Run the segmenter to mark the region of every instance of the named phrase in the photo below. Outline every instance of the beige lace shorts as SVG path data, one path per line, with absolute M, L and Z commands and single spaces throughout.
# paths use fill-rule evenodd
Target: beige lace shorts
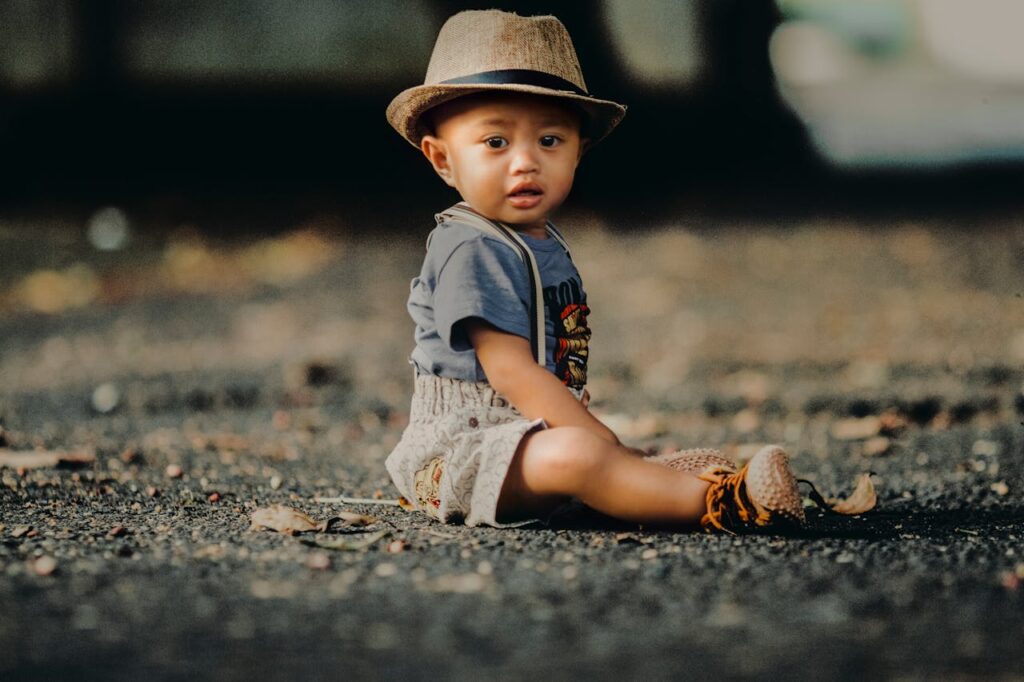
M 399 492 L 419 510 L 444 523 L 463 523 L 468 526 L 514 527 L 536 522 L 547 522 L 552 516 L 577 502 L 572 500 L 556 508 L 545 519 L 531 518 L 499 523 L 495 517 L 499 495 L 513 457 L 523 436 L 537 428 L 548 428 L 543 418 L 527 420 L 486 382 L 473 382 L 416 373 L 409 423 L 395 448 L 386 459 L 385 465 Z

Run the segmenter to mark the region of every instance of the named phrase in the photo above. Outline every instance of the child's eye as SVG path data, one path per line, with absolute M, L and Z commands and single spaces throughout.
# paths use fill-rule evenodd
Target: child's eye
M 485 144 L 491 148 L 495 149 L 499 149 L 504 147 L 507 143 L 504 138 L 498 137 L 492 137 L 485 140 Z
M 557 145 L 561 141 L 560 138 L 554 135 L 541 136 L 540 141 L 541 145 L 545 147 L 552 147 Z

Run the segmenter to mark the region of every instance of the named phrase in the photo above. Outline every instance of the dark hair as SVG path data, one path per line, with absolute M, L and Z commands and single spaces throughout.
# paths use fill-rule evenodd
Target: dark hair
M 433 136 L 437 136 L 437 124 L 447 105 L 465 101 L 469 99 L 493 96 L 497 93 L 528 94 L 533 93 L 516 93 L 512 91 L 499 90 L 497 91 L 479 91 L 448 100 L 432 107 L 421 114 L 419 120 L 419 125 Z M 536 95 L 553 101 L 576 114 L 580 138 L 589 137 L 590 117 L 584 108 L 579 104 L 569 99 Z

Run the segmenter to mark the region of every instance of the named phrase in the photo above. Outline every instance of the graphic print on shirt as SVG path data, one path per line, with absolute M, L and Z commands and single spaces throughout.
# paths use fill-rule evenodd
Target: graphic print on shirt
M 589 308 L 583 301 L 581 283 L 576 279 L 571 277 L 558 285 L 544 288 L 543 293 L 546 308 L 554 324 L 556 345 L 554 352 L 555 374 L 563 383 L 572 388 L 582 389 L 586 383 L 587 375 L 588 348 L 591 332 L 587 323 Z

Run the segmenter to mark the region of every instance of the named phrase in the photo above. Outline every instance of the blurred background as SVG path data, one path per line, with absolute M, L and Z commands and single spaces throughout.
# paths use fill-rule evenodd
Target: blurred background
M 0 311 L 48 313 L 172 294 L 278 291 L 327 270 L 351 284 L 351 243 L 377 239 L 367 257 L 396 267 L 393 323 L 403 330 L 402 303 L 433 214 L 457 198 L 385 120 L 384 109 L 397 92 L 422 82 L 436 34 L 448 15 L 480 4 L 447 0 L 91 0 L 0 0 Z M 792 336 L 792 316 L 802 309 L 811 327 L 821 311 L 799 296 L 845 266 L 850 296 L 887 283 L 868 271 L 926 281 L 929 266 L 953 286 L 988 287 L 1008 296 L 1019 272 L 1021 172 L 1024 168 L 1024 46 L 1014 31 L 1024 23 L 1024 5 L 1017 0 L 566 0 L 492 3 L 523 15 L 557 13 L 574 39 L 591 93 L 629 104 L 629 114 L 615 133 L 589 153 L 559 218 L 582 236 L 605 228 L 624 236 L 592 257 L 608 259 L 643 244 L 628 235 L 689 234 L 712 249 L 750 249 L 739 270 L 756 270 L 796 249 L 820 265 L 758 310 L 792 358 L 810 341 L 842 358 L 869 342 L 868 332 L 832 346 L 837 337 Z M 741 287 L 734 305 L 715 324 L 724 334 L 741 335 L 750 294 Z M 1004 319 L 992 353 L 1024 353 L 1012 316 Z M 659 314 L 648 289 L 660 286 L 665 302 L 689 294 L 671 279 L 644 282 L 650 316 Z M 696 258 L 692 249 L 672 252 L 664 267 L 717 268 L 728 265 Z M 930 346 L 944 359 L 946 338 L 905 338 L 908 355 Z M 846 228 L 856 231 L 860 266 L 844 250 Z M 960 242 L 994 229 L 987 248 Z M 959 324 L 975 323 L 976 310 L 965 304 Z M 870 255 L 873 248 L 898 259 L 889 265 Z M 720 349 L 707 340 L 694 357 Z
M 1015 201 L 1024 152 L 1024 49 L 1014 32 L 1024 18 L 1024 6 L 1014 0 L 777 0 L 589 0 L 585 1 L 486 3 L 525 15 L 556 13 L 573 35 L 590 91 L 631 106 L 626 122 L 582 166 L 573 200 L 631 212 L 672 200 L 723 211 L 780 211 L 953 206 L 973 208 L 977 201 Z M 210 1 L 166 0 L 0 0 L 0 206 L 23 207 L 46 203 L 222 202 L 227 198 L 313 197 L 330 204 L 347 194 L 375 207 L 389 206 L 397 192 L 411 202 L 445 201 L 447 195 L 420 157 L 386 125 L 384 108 L 397 91 L 422 82 L 436 33 L 448 15 L 480 4 L 447 0 L 234 0 Z
M 474 3 L 445 0 L 0 0 L 0 450 L 86 454 L 84 471 L 0 471 L 0 672 L 26 662 L 39 678 L 79 678 L 82 668 L 156 670 L 263 679 L 285 660 L 303 670 L 404 670 L 401 653 L 422 651 L 409 678 L 492 660 L 610 671 L 709 669 L 749 678 L 774 666 L 778 677 L 949 679 L 1020 679 L 1022 501 L 1024 486 L 1024 0 L 612 0 Z M 436 213 L 458 198 L 384 119 L 393 95 L 422 82 L 438 28 L 459 9 L 490 7 L 560 17 L 572 35 L 591 93 L 630 105 L 622 125 L 583 159 L 572 194 L 553 218 L 568 237 L 588 295 L 590 410 L 631 445 L 662 449 L 712 446 L 741 461 L 766 443 L 785 443 L 797 470 L 827 495 L 844 493 L 858 474 L 873 471 L 880 513 L 784 547 L 769 538 L 719 543 L 684 536 L 660 553 L 638 540 L 587 543 L 577 572 L 561 531 L 547 544 L 473 528 L 446 545 L 417 534 L 401 556 L 374 549 L 314 564 L 303 545 L 245 530 L 256 503 L 305 504 L 317 494 L 396 497 L 383 463 L 408 421 L 413 330 L 405 305 Z M 469 571 L 481 594 L 423 593 L 450 570 Z M 491 581 L 508 587 L 506 602 L 491 600 Z

